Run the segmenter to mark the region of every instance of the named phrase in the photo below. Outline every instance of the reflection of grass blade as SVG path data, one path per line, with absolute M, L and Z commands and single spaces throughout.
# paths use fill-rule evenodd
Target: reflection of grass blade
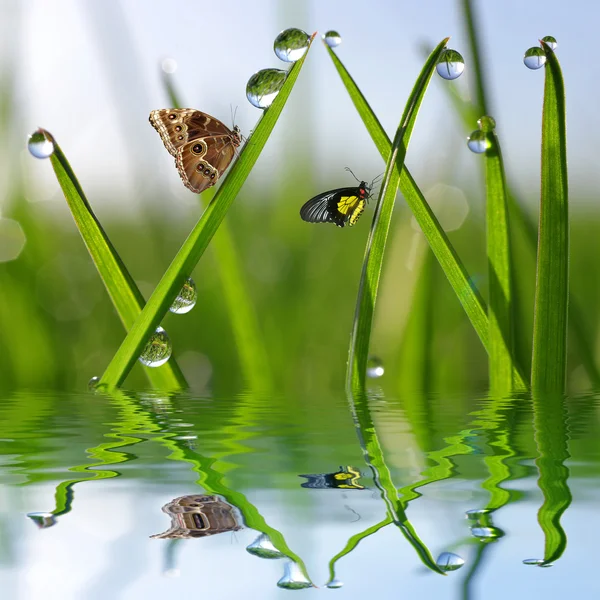
M 364 389 L 372 323 L 386 243 L 401 172 L 410 138 L 421 103 L 438 60 L 449 39 L 444 39 L 433 51 L 426 62 L 409 97 L 392 145 L 373 220 L 365 252 L 350 346 L 347 376 L 347 388 L 358 392 Z
M 221 280 L 224 299 L 235 338 L 245 382 L 252 390 L 269 390 L 272 386 L 267 355 L 248 291 L 244 284 L 244 276 L 232 234 L 226 218 L 221 224 L 211 244 L 217 261 L 217 271 Z M 171 77 L 165 73 L 162 77 L 172 108 L 181 108 L 182 106 Z M 203 194 L 208 205 L 214 196 L 214 187 Z
M 144 298 L 135 283 L 92 210 L 72 169 L 61 149 L 53 139 L 55 150 L 51 157 L 51 162 L 77 226 L 126 331 L 131 327 L 139 315 L 144 305 Z M 176 389 L 188 386 L 173 357 L 167 364 L 159 368 L 145 368 L 148 378 L 154 386 L 164 389 Z
M 308 53 L 292 67 L 281 90 L 271 106 L 264 113 L 237 160 L 229 172 L 219 190 L 184 243 L 150 298 L 145 308 L 113 358 L 99 383 L 109 388 L 120 385 L 126 377 L 152 331 L 157 327 L 189 274 L 197 264 L 257 160 L 275 125 L 291 92 Z
M 546 56 L 544 101 L 542 123 L 542 154 L 540 216 L 538 235 L 538 249 L 532 361 L 532 388 L 539 391 L 563 392 L 566 384 L 568 287 L 569 232 L 567 167 L 566 158 L 566 122 L 564 84 L 559 63 L 553 51 L 545 47 Z

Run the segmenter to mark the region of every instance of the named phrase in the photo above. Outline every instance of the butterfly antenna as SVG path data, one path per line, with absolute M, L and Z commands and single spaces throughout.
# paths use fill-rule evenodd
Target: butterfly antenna
M 349 172 L 350 172 L 357 182 L 361 183 L 361 180 L 358 179 L 349 167 L 345 167 L 345 170 Z

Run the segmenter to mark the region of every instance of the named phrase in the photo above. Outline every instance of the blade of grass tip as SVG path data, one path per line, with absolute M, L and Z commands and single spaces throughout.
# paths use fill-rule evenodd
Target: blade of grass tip
M 41 128 L 38 132 L 42 134 L 45 140 L 53 145 L 54 149 L 50 159 L 56 176 L 80 233 L 122 323 L 127 331 L 132 326 L 141 312 L 145 302 L 133 279 L 108 237 L 94 213 L 65 155 L 51 134 Z M 162 389 L 180 389 L 188 386 L 174 358 L 171 358 L 166 364 L 158 368 L 143 368 L 150 382 L 155 387 Z
M 426 238 L 431 248 L 484 347 L 488 351 L 488 326 L 487 309 L 482 297 L 448 238 L 407 168 L 403 166 L 400 176 L 399 188 Z M 346 69 L 333 50 L 327 47 L 330 56 L 358 112 L 382 157 L 387 161 L 391 148 L 391 142 L 364 96 Z M 520 368 L 514 377 L 517 385 L 526 387 L 525 379 Z
M 194 269 L 257 160 L 273 129 L 294 86 L 309 51 L 293 65 L 282 88 L 270 107 L 266 110 L 217 193 L 184 243 L 156 288 L 142 312 L 111 361 L 101 379 L 99 385 L 112 388 L 121 384 L 137 359 L 151 333 L 160 323 L 189 273 Z
M 487 116 L 480 120 L 490 146 L 485 151 L 487 204 L 486 208 L 489 291 L 488 318 L 489 322 L 489 367 L 490 389 L 493 396 L 501 396 L 512 391 L 514 366 L 512 358 L 514 354 L 513 333 L 514 326 L 510 242 L 505 176 L 499 140 L 493 129 L 495 125 Z
M 249 292 L 244 284 L 245 280 L 233 235 L 225 218 L 214 237 L 212 245 L 218 266 L 217 270 L 223 290 L 224 299 L 239 355 L 244 381 L 253 390 L 267 391 L 273 387 L 267 354 Z M 181 109 L 182 105 L 171 75 L 163 71 L 163 82 L 172 107 Z M 205 206 L 209 204 L 214 196 L 214 187 L 204 193 Z
M 569 232 L 565 97 L 564 83 L 559 63 L 553 51 L 542 42 L 546 55 L 545 82 L 542 123 L 541 174 L 541 192 L 538 237 L 538 249 L 532 357 L 532 390 L 562 393 L 566 386 L 568 288 Z

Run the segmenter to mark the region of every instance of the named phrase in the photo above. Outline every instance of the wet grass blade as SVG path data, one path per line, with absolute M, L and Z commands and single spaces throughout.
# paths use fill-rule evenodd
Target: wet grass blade
M 488 331 L 489 327 L 485 303 L 444 231 L 408 170 L 403 166 L 400 176 L 399 187 L 455 293 L 470 320 L 484 347 L 488 351 Z M 376 116 L 358 87 L 333 50 L 327 48 L 337 70 L 357 110 L 382 157 L 387 161 L 390 154 L 392 144 Z M 527 386 L 521 371 L 516 376 L 516 382 L 521 387 Z
M 380 191 L 365 252 L 350 345 L 347 378 L 347 389 L 357 392 L 364 390 L 372 324 L 385 249 L 394 205 L 407 148 L 421 103 L 438 61 L 447 44 L 447 37 L 435 48 L 428 58 L 409 97 L 392 145 Z
M 108 366 L 100 381 L 100 385 L 110 388 L 118 386 L 123 382 L 151 334 L 160 323 L 184 282 L 199 261 L 258 158 L 274 127 L 293 88 L 309 51 L 292 67 L 282 88 L 272 104 L 264 113 L 217 193 L 184 243 L 150 298 L 147 304 Z
M 545 70 L 545 82 L 542 123 L 542 147 L 541 190 L 534 323 L 532 365 L 532 390 L 562 393 L 566 386 L 568 288 L 569 232 L 565 97 L 564 84 L 559 63 L 553 51 L 544 45 L 547 59 Z
M 55 173 L 79 231 L 125 329 L 129 331 L 140 314 L 145 302 L 133 279 L 109 239 L 95 215 L 70 165 L 60 147 L 48 132 L 43 132 L 44 136 L 54 144 L 54 151 L 50 158 Z M 160 389 L 180 389 L 188 386 L 174 358 L 170 359 L 168 363 L 158 368 L 144 368 L 152 385 Z

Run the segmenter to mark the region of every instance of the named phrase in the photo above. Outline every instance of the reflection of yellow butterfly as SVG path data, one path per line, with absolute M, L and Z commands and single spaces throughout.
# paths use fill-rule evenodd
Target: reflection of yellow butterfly
M 362 473 L 350 465 L 344 469 L 341 465 L 337 473 L 325 474 L 307 474 L 299 476 L 309 480 L 301 484 L 301 487 L 317 489 L 366 489 L 362 485 L 358 483 Z

